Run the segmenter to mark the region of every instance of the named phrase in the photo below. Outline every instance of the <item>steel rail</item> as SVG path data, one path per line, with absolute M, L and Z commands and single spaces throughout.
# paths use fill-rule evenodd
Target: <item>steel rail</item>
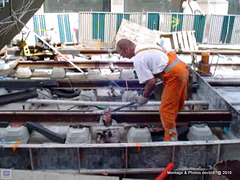
M 121 79 L 113 79 L 109 80 L 105 79 L 101 80 L 82 80 L 66 78 L 65 79 L 51 80 L 45 80 L 23 79 L 6 79 L 0 80 L 0 87 L 10 89 L 24 89 L 38 87 L 47 88 L 62 89 L 69 88 L 90 89 L 95 89 L 104 87 L 108 87 L 111 85 L 126 88 L 126 82 L 128 86 L 128 89 L 140 89 L 144 88 L 144 84 L 139 84 L 139 83 L 138 79 L 125 80 Z M 206 78 L 205 81 L 209 83 L 212 86 L 240 86 L 240 80 L 233 80 L 229 79 L 229 80 L 226 79 L 222 80 L 212 79 Z
M 0 112 L 0 121 L 4 121 L 24 123 L 28 121 L 37 122 L 66 122 L 70 123 L 72 122 L 83 123 L 94 123 L 99 122 L 100 118 L 102 115 L 102 111 L 60 111 L 32 111 L 28 110 L 22 111 L 9 111 L 5 110 Z M 230 123 L 232 117 L 230 112 L 225 110 L 205 110 L 203 111 L 182 111 L 178 112 L 177 123 L 181 123 L 198 122 L 217 122 L 221 123 L 226 121 Z M 159 113 L 158 111 L 139 111 L 127 111 L 113 112 L 111 117 L 117 121 L 117 122 L 122 123 L 131 123 L 150 124 L 152 123 L 157 124 L 161 124 Z
M 117 51 L 113 49 L 100 50 L 82 49 L 75 49 L 67 48 L 63 48 L 58 50 L 62 53 L 75 54 L 80 54 L 78 53 L 85 54 L 102 54 L 117 53 Z M 192 51 L 185 50 L 181 50 L 177 51 L 177 54 L 190 54 L 194 53 L 196 54 L 200 54 L 208 52 L 211 54 L 224 54 L 229 55 L 234 54 L 240 54 L 240 51 L 238 50 L 222 50 L 224 49 L 217 50 L 211 49 L 213 50 L 205 49 L 207 50 L 201 49 L 197 50 L 190 50 Z
M 71 60 L 77 67 L 82 68 L 110 68 L 110 64 L 112 64 L 114 68 L 118 68 L 125 69 L 133 68 L 133 62 L 131 61 L 119 61 L 101 60 L 95 61 L 97 60 L 91 61 L 92 60 L 81 61 L 77 61 Z M 67 62 L 63 61 L 19 61 L 17 66 L 20 67 L 29 67 L 32 69 L 37 68 L 56 67 L 68 68 L 72 68 L 72 65 Z M 220 63 L 216 64 L 212 63 L 213 64 L 208 64 L 208 66 L 240 66 L 240 63 Z
M 61 80 L 57 80 L 57 81 L 59 84 L 59 86 L 55 88 L 57 88 L 61 89 L 62 88 L 76 87 L 82 89 L 95 89 L 103 87 L 109 87 L 110 85 L 126 88 L 126 84 L 127 82 L 128 89 L 140 89 L 144 88 L 144 84 L 139 84 L 139 83 L 138 79 L 126 80 L 119 79 L 109 80 L 104 79 L 102 80 L 87 80 L 69 79 L 63 79 Z
M 129 102 L 110 101 L 82 101 L 64 100 L 55 100 L 37 99 L 30 99 L 26 101 L 27 103 L 36 104 L 40 104 L 57 105 L 71 105 L 88 106 L 121 106 L 129 104 Z M 207 101 L 185 101 L 185 105 L 207 105 L 210 103 Z M 159 101 L 149 101 L 149 102 L 143 105 L 144 106 L 158 106 L 162 103 Z
M 75 65 L 81 68 L 105 68 L 109 69 L 112 62 L 114 68 L 118 68 L 125 69 L 133 68 L 133 62 L 131 61 L 115 61 L 115 62 L 107 60 L 95 61 L 88 60 L 84 61 L 77 61 L 71 60 Z M 68 63 L 64 61 L 19 61 L 17 66 L 20 67 L 29 67 L 33 69 L 36 68 L 56 67 L 71 68 L 73 67 Z

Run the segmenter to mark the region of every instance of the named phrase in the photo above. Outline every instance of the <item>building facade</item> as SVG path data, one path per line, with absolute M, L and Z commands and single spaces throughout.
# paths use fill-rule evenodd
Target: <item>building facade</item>
M 185 0 L 45 0 L 43 8 L 43 12 L 48 13 L 76 12 L 82 11 L 105 12 L 121 13 L 126 12 L 144 12 L 142 11 L 149 12 L 182 12 L 181 4 Z M 240 0 L 197 0 L 202 9 L 208 14 L 240 14 Z

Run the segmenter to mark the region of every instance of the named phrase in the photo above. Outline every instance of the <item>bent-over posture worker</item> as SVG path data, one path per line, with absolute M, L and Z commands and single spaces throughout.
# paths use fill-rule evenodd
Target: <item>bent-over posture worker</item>
M 145 83 L 145 90 L 141 95 L 137 97 L 137 102 L 140 106 L 148 102 L 148 99 L 156 84 L 157 78 L 161 79 L 165 86 L 163 92 L 161 99 L 161 104 L 159 110 L 162 123 L 165 132 L 164 135 L 164 141 L 177 141 L 176 120 L 177 114 L 179 110 L 184 108 L 184 104 L 187 85 L 188 77 L 189 73 L 185 63 L 181 61 L 177 58 L 176 53 L 170 53 L 166 54 L 159 46 L 146 44 L 147 45 L 136 45 L 131 41 L 127 39 L 120 39 L 117 44 L 117 50 L 120 55 L 124 57 L 130 58 L 134 57 L 134 67 L 136 71 L 140 84 Z

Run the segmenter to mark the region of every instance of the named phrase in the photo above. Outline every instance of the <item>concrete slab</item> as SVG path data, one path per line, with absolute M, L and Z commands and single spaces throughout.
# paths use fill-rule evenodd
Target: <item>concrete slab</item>
M 78 179 L 85 180 L 90 180 L 88 179 L 95 180 L 119 180 L 119 177 L 102 176 L 92 175 L 84 175 L 73 173 L 61 172 L 51 172 L 37 171 L 19 170 L 4 169 L 0 169 L 1 174 L 1 178 L 0 179 L 21 180 L 67 180 L 80 180 Z

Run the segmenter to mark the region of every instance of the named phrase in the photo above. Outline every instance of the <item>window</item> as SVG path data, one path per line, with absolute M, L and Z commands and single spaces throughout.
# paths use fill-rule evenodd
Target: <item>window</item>
M 6 0 L 0 0 L 0 7 L 5 7 L 6 3 Z
M 229 5 L 228 14 L 240 14 L 240 0 L 229 0 Z
M 124 6 L 125 12 L 140 12 L 144 11 L 149 12 L 180 12 L 180 4 L 181 0 L 125 0 L 124 2 Z
M 45 8 L 45 12 L 48 13 L 53 13 L 70 12 L 89 11 L 100 11 L 110 12 L 111 2 L 111 0 L 45 0 L 44 6 Z

